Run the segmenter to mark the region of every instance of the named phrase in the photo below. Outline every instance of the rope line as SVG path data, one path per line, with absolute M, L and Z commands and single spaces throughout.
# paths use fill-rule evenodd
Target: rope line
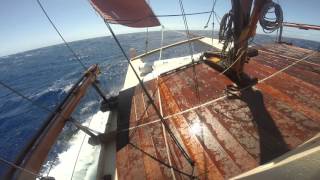
M 81 151 L 84 144 L 85 138 L 86 140 L 87 135 L 88 134 L 84 133 L 84 137 L 83 138 L 79 149 L 77 153 L 76 159 L 74 164 L 72 172 L 71 179 L 72 180 L 74 175 L 75 170 L 80 154 Z M 89 108 L 90 111 L 92 115 L 90 118 L 88 125 L 89 128 L 93 119 L 94 114 L 91 108 Z M 90 100 L 91 98 L 93 99 L 98 97 L 96 95 L 95 97 L 91 97 Z M 91 95 L 94 96 L 94 95 L 95 94 Z
M 178 0 L 180 5 L 180 7 L 182 14 L 184 24 L 187 37 L 187 39 L 190 40 L 190 33 L 186 17 L 185 12 L 183 5 L 183 4 L 182 0 Z M 191 58 L 194 63 L 193 52 L 192 43 L 189 41 L 189 49 Z
M 210 13 L 209 17 L 206 24 L 205 24 L 204 28 L 205 30 L 208 26 L 211 18 L 211 16 L 213 16 L 212 19 L 212 27 L 211 38 L 211 42 L 212 50 L 214 50 L 213 42 L 214 30 L 214 24 L 215 26 L 214 19 L 216 17 L 214 17 L 216 13 L 214 12 L 216 11 L 214 11 L 217 0 L 213 0 L 212 13 Z
M 138 81 L 144 92 L 154 109 L 161 121 L 163 123 L 169 134 L 172 139 L 189 163 L 193 166 L 194 163 L 187 153 L 183 148 L 177 139 L 174 135 L 169 126 L 165 121 L 159 110 L 155 104 L 151 96 L 144 85 L 137 72 L 134 68 L 129 58 L 125 52 L 122 46 L 117 37 L 114 33 L 108 21 L 104 21 L 108 29 L 112 35 L 117 44 L 127 61 L 130 67 L 133 71 Z
M 305 60 L 306 59 L 312 56 L 318 52 L 315 51 L 313 52 L 301 59 L 296 61 L 284 68 L 265 78 L 261 80 L 257 81 L 260 83 L 269 79 L 284 71 L 298 63 Z
M 56 115 L 65 119 L 69 119 L 67 118 L 61 114 L 59 113 L 55 113 L 55 111 L 53 111 L 47 107 L 41 104 L 36 102 L 24 95 L 20 92 L 16 90 L 10 86 L 5 83 L 1 81 L 0 80 L 0 85 L 1 85 L 9 90 L 20 97 L 26 100 L 36 107 L 39 107 L 37 108 L 42 109 L 52 114 L 52 115 Z M 79 83 L 81 79 L 82 81 L 82 78 L 72 87 L 70 92 L 72 92 L 74 88 L 78 86 L 74 86 Z M 72 118 L 71 116 L 70 119 L 74 120 L 73 116 Z M 50 172 L 51 168 L 51 166 L 49 170 Z M 71 95 L 69 93 L 69 95 L 67 97 Z M 20 169 L 22 168 L 17 168 Z
M 275 52 L 269 51 L 270 52 L 263 50 L 258 50 L 263 53 L 269 54 L 275 57 L 278 56 L 283 57 L 289 60 L 291 59 L 292 60 L 298 60 L 298 59 L 293 57 L 287 56 L 282 55 L 274 53 Z M 303 63 L 310 64 L 310 65 L 319 66 L 320 68 L 320 64 L 315 63 L 307 61 L 303 61 Z
M 243 50 L 242 49 L 240 56 L 238 56 L 236 60 L 228 67 L 223 71 L 220 73 L 218 74 L 220 75 L 224 74 L 226 72 L 231 68 L 240 60 L 244 53 L 247 53 Z
M 44 176 L 41 175 L 33 172 L 18 165 L 16 165 L 16 164 L 9 161 L 1 157 L 0 156 L 0 161 L 10 166 L 25 172 L 36 177 L 40 178 L 40 179 L 44 177 Z
M 40 0 L 36 0 L 43 13 L 44 13 L 50 23 L 60 37 L 61 39 L 69 50 L 77 60 L 81 66 L 85 69 L 87 69 L 87 68 L 76 53 L 75 52 L 70 46 L 66 40 L 64 38 L 58 29 L 49 16 L 41 3 Z
M 222 96 L 217 98 L 209 101 L 205 103 L 192 107 L 183 111 L 178 112 L 164 117 L 166 120 L 176 116 L 184 114 L 191 111 L 199 108 L 204 107 L 228 97 L 228 95 L 224 95 Z M 318 52 L 312 52 L 303 58 L 296 61 L 284 68 L 272 74 L 271 75 L 260 80 L 258 82 L 256 85 L 260 83 L 261 83 L 275 76 L 293 66 L 300 62 L 304 62 L 306 59 L 311 57 Z M 160 120 L 158 119 L 144 124 L 141 124 L 138 126 L 131 127 L 127 129 L 121 130 L 124 131 L 129 131 L 133 129 L 138 128 L 149 125 L 155 123 L 160 122 Z M 240 92 L 249 88 L 255 85 L 249 85 L 238 90 L 240 91 Z
M 173 178 L 173 180 L 177 180 L 176 179 L 174 172 L 173 173 L 174 169 L 172 167 L 172 162 L 170 154 L 170 151 L 167 139 L 166 130 L 163 124 L 161 124 L 162 126 L 162 130 L 164 138 L 166 148 L 167 158 L 168 156 L 169 165 L 171 166 L 170 170 Z M 159 85 L 157 89 L 158 94 L 159 104 L 159 108 L 162 116 L 163 116 L 163 112 L 161 100 L 160 93 Z M 159 80 L 158 78 L 157 80 Z
M 139 126 L 145 118 L 144 117 L 146 114 L 151 104 L 149 103 L 143 112 L 140 116 L 139 121 L 136 117 L 137 121 L 137 126 Z M 129 136 L 129 140 L 130 139 L 133 137 L 137 130 L 136 130 L 132 132 L 131 132 Z M 155 97 L 156 91 L 156 90 L 151 94 L 153 94 L 152 97 L 153 99 Z
M 194 52 L 192 42 L 190 40 L 190 33 L 184 9 L 182 0 L 178 0 L 180 5 L 181 12 L 182 12 L 185 29 L 188 41 L 189 49 L 192 62 L 193 77 L 194 81 L 195 85 L 194 83 L 196 93 L 198 100 L 199 104 L 201 102 L 200 97 L 198 81 L 195 67 L 194 63 L 195 63 L 193 55 Z
M 259 49 L 260 52 L 272 55 L 276 57 L 277 56 L 282 57 L 287 59 L 296 60 L 296 61 L 300 59 L 297 58 L 284 55 L 278 54 L 277 54 L 274 52 L 268 49 L 267 49 L 263 46 L 253 41 L 251 42 L 256 45 L 262 49 Z M 320 66 L 320 64 L 315 63 L 308 61 L 301 61 L 304 63 L 316 66 Z
M 43 106 L 43 105 L 32 100 L 18 91 L 13 88 L 2 81 L 0 79 L 0 84 L 4 87 L 8 89 L 17 95 L 28 101 L 35 106 L 48 112 L 52 113 L 54 112 L 45 106 Z
M 174 169 L 172 167 L 172 162 L 170 154 L 170 151 L 167 139 L 166 130 L 163 124 L 161 124 L 166 148 L 167 158 L 168 156 L 169 165 L 171 166 L 170 170 L 172 175 L 173 180 L 176 180 L 176 175 L 175 177 Z M 157 91 L 159 106 L 159 108 L 161 116 L 163 116 L 163 112 L 161 99 L 160 92 L 160 85 L 159 76 L 157 76 L 157 83 L 158 81 Z M 161 47 L 159 54 L 159 62 L 162 58 L 162 49 L 164 37 L 164 26 L 162 26 L 161 31 L 161 36 L 160 49 Z
M 167 167 L 168 168 L 172 169 L 177 172 L 184 175 L 189 177 L 189 178 L 193 179 L 197 178 L 192 174 L 189 174 L 178 169 L 172 166 L 157 158 L 145 151 L 134 144 L 130 142 L 129 143 L 130 145 L 141 152 L 154 160 Z
M 75 58 L 79 63 L 84 70 L 87 70 L 87 68 L 81 60 L 80 58 L 71 47 L 67 41 L 64 38 L 61 33 L 56 26 L 47 13 L 40 1 L 41 0 L 36 0 L 43 13 L 44 13 L 50 23 L 56 32 L 64 43 L 65 45 L 73 55 Z M 93 86 L 97 91 L 101 97 L 102 97 L 105 102 L 109 102 L 108 101 L 106 97 L 103 93 L 100 88 L 95 81 L 93 84 Z

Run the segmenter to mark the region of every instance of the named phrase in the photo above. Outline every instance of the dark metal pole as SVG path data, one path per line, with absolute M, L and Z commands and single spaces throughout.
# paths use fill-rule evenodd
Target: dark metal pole
M 283 30 L 283 26 L 281 23 L 280 30 L 278 38 L 278 43 L 281 43 L 282 41 L 282 34 Z

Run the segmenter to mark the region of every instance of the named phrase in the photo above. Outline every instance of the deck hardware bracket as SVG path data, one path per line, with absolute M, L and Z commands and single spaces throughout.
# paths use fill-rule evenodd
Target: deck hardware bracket
M 109 111 L 113 109 L 117 108 L 118 102 L 118 97 L 116 96 L 114 96 L 109 98 L 108 97 L 107 101 L 103 100 L 100 105 L 100 110 L 103 112 Z
M 67 121 L 73 124 L 73 125 L 77 127 L 77 128 L 85 133 L 90 136 L 90 137 L 88 141 L 89 144 L 94 146 L 95 145 L 96 145 L 100 144 L 98 140 L 98 137 L 100 133 L 93 130 L 86 126 L 81 125 L 80 123 L 72 118 Z
M 94 130 L 93 130 L 86 126 L 81 125 L 79 122 L 74 120 L 75 119 L 71 119 L 68 121 L 77 127 L 77 128 L 85 133 L 90 136 L 88 142 L 90 145 L 94 146 L 104 144 L 106 144 L 115 137 L 117 133 L 116 131 L 112 131 L 108 133 L 100 133 Z

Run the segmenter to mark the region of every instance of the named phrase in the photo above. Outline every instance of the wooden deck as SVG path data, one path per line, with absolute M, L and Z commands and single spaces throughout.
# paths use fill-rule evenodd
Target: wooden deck
M 196 91 L 192 66 L 174 73 L 164 75 L 158 79 L 149 81 L 146 85 L 174 134 L 195 163 L 194 175 L 201 179 L 228 179 L 258 166 L 269 161 L 296 147 L 320 132 L 320 53 L 299 62 L 279 73 L 277 72 L 300 60 L 312 51 L 286 45 L 267 45 L 259 48 L 259 56 L 252 58 L 245 68 L 248 75 L 260 79 L 259 83 L 231 96 L 226 96 L 226 86 L 234 84 L 229 79 L 204 63 L 195 66 L 198 84 L 198 92 Z M 120 131 L 117 140 L 117 171 L 119 179 L 189 179 L 188 177 L 158 162 L 150 157 L 150 155 L 166 163 L 187 174 L 192 174 L 192 168 L 175 145 L 159 120 L 140 87 L 136 87 L 120 93 L 118 130 Z

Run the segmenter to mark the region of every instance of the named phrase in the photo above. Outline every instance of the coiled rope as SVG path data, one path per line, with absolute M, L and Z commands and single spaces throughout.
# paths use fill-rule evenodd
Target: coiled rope
M 283 13 L 282 9 L 280 5 L 274 2 L 269 2 L 271 3 L 266 4 L 261 11 L 261 16 L 259 20 L 259 22 L 265 33 L 271 33 L 278 29 L 282 24 L 283 20 Z M 275 18 L 272 18 L 266 16 L 269 14 L 270 14 L 274 12 Z M 269 11 L 273 9 L 275 10 L 271 12 Z

